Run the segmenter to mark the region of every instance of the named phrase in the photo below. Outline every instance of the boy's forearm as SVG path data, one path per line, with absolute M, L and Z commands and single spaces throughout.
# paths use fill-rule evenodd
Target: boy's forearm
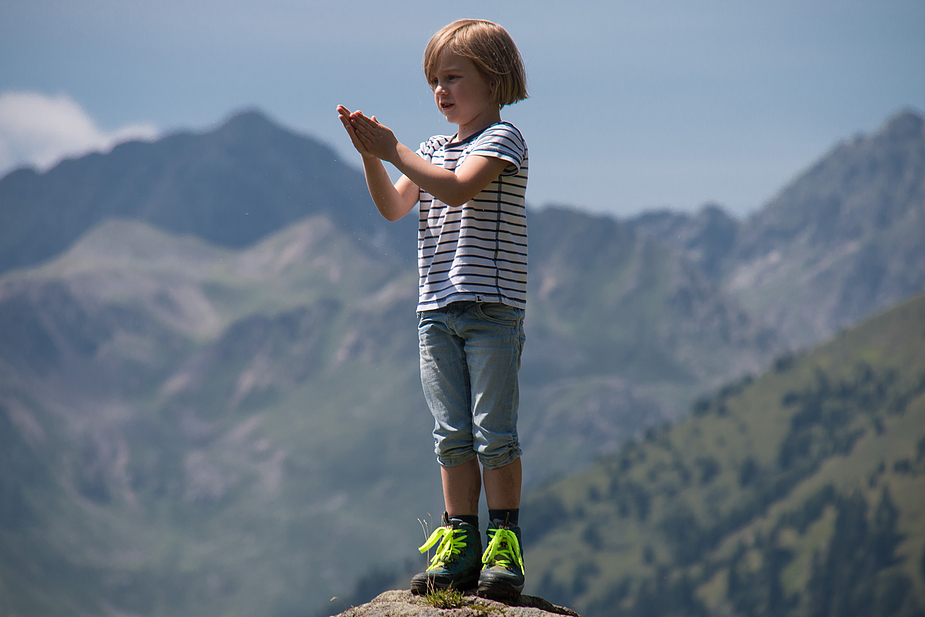
M 451 207 L 460 207 L 473 198 L 500 174 L 507 165 L 506 161 L 496 157 L 469 156 L 454 172 L 430 163 L 399 143 L 396 150 L 393 163 L 402 173 L 419 187 Z
M 399 143 L 396 149 L 396 153 L 391 163 L 414 183 L 441 201 L 451 206 L 460 206 L 471 198 L 466 196 L 458 176 L 451 171 L 432 164 L 419 156 L 403 144 Z
M 381 160 L 377 158 L 364 156 L 363 161 L 368 190 L 373 201 L 382 216 L 390 221 L 396 221 L 408 212 L 403 207 L 403 199 L 393 184 Z

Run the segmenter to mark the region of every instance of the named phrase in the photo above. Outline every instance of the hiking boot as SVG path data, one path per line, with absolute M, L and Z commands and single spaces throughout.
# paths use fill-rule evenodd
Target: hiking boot
M 482 552 L 480 532 L 469 524 L 454 518 L 450 518 L 444 513 L 442 526 L 434 531 L 419 551 L 423 554 L 437 544 L 436 552 L 427 570 L 412 577 L 411 584 L 411 593 L 418 595 L 424 595 L 434 590 L 451 588 L 461 590 L 475 588 L 479 581 L 481 565 L 480 556 Z
M 524 565 L 521 546 L 522 540 L 521 531 L 518 526 L 495 520 L 490 523 L 487 530 L 488 546 L 482 557 L 483 566 L 479 578 L 479 583 L 477 592 L 479 596 L 504 602 L 516 601 L 524 588 Z

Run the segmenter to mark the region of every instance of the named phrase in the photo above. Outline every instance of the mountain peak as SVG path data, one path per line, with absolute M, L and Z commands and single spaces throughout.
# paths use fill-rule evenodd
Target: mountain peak
M 881 131 L 882 135 L 901 137 L 921 135 L 925 130 L 925 117 L 923 114 L 911 109 L 906 109 L 899 112 L 888 120 Z
M 178 234 L 193 234 L 213 244 L 240 249 L 300 219 L 324 213 L 343 228 L 391 252 L 398 252 L 413 221 L 385 227 L 371 203 L 361 171 L 341 163 L 332 148 L 285 128 L 257 109 L 247 109 L 235 114 L 212 131 L 201 133 L 177 133 L 152 142 L 125 143 L 106 154 L 94 154 L 71 160 L 43 174 L 26 171 L 9 174 L 0 183 L 0 273 L 15 267 L 28 267 L 61 253 L 95 224 L 106 218 L 137 219 Z
M 213 132 L 218 133 L 247 135 L 249 136 L 262 133 L 271 132 L 290 132 L 285 128 L 273 120 L 266 114 L 257 108 L 248 108 L 234 113 L 222 124 Z

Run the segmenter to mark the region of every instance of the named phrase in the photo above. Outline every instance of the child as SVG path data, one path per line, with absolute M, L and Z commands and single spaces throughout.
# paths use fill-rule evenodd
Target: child
M 374 117 L 338 106 L 338 114 L 355 148 L 361 153 L 369 191 L 380 213 L 391 222 L 403 217 L 419 202 L 418 262 L 420 275 L 418 312 L 421 374 L 425 397 L 435 419 L 435 449 L 441 470 L 445 508 L 443 523 L 420 549 L 423 553 L 439 543 L 428 569 L 412 578 L 411 591 L 420 595 L 435 588 L 478 589 L 478 594 L 498 599 L 515 598 L 523 589 L 524 579 L 520 529 L 518 525 L 522 471 L 516 425 L 519 399 L 518 378 L 522 350 L 527 266 L 526 215 L 524 201 L 528 168 L 527 147 L 518 129 L 500 118 L 501 107 L 527 98 L 525 73 L 518 49 L 504 28 L 484 20 L 459 20 L 435 33 L 424 51 L 424 71 L 439 110 L 458 129 L 454 135 L 432 137 L 413 153 Z M 478 505 L 483 481 L 489 510 L 488 545 L 483 555 L 479 532 Z M 403 174 L 393 185 L 382 161 L 392 163 Z

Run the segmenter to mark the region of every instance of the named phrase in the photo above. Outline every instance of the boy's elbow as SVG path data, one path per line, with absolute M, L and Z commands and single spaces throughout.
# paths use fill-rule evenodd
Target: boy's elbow
M 380 213 L 387 221 L 392 222 L 398 221 L 406 215 L 412 209 L 409 207 L 407 208 L 402 205 L 396 206 L 378 207 Z
M 388 209 L 382 208 L 378 208 L 378 209 L 381 216 L 385 219 L 390 222 L 394 222 L 400 219 L 401 215 Z
M 448 191 L 445 199 L 441 199 L 446 205 L 452 208 L 460 208 L 477 196 L 481 189 L 474 189 L 470 186 L 460 186 L 452 191 Z
M 471 196 L 461 193 L 454 194 L 448 195 L 445 200 L 441 200 L 448 206 L 452 208 L 457 208 L 461 207 L 471 200 L 471 198 L 475 195 Z

